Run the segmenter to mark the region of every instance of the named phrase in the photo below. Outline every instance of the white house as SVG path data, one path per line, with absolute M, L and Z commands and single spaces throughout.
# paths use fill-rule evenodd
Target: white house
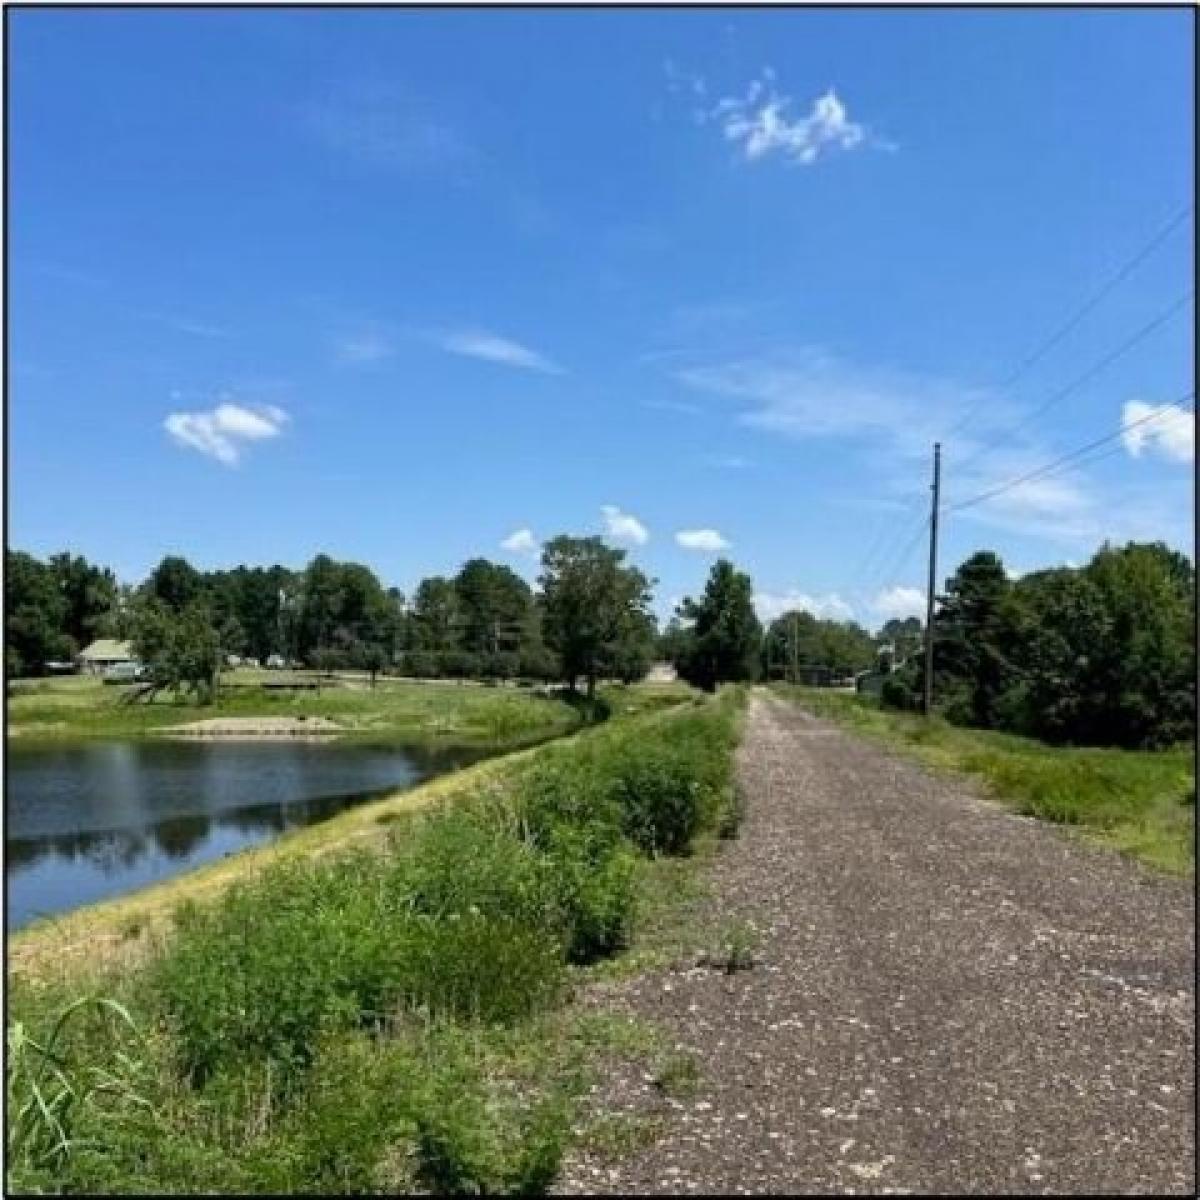
M 101 675 L 108 668 L 122 664 L 139 665 L 129 642 L 112 639 L 98 639 L 90 644 L 79 653 L 76 660 L 82 673 Z

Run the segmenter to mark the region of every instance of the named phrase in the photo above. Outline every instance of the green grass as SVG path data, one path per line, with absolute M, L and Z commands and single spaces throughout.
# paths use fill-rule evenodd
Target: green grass
M 578 737 L 488 764 L 491 770 L 401 824 L 368 820 L 372 843 L 339 843 L 320 857 L 296 855 L 178 908 L 140 958 L 21 974 L 11 980 L 9 1108 L 28 1117 L 8 1155 L 9 1190 L 70 1191 L 538 1193 L 550 1186 L 565 1151 L 592 1064 L 606 1053 L 650 1048 L 645 1030 L 587 1018 L 563 1005 L 594 964 L 622 955 L 640 927 L 637 909 L 643 883 L 709 840 L 729 789 L 740 695 L 734 692 L 698 704 L 618 717 Z M 695 1066 L 669 1055 L 658 1064 L 663 1087 L 684 1091 L 696 1085 Z
M 1022 814 L 1065 825 L 1164 871 L 1186 875 L 1194 872 L 1195 780 L 1191 746 L 1153 752 L 1055 746 L 1012 735 L 953 726 L 942 720 L 888 710 L 866 698 L 786 685 L 773 685 L 771 690 L 820 716 L 827 717 L 914 756 L 933 767 L 982 778 L 993 796 Z
M 350 737 L 403 741 L 437 739 L 466 744 L 516 744 L 568 730 L 580 724 L 581 712 L 558 698 L 521 690 L 446 683 L 421 684 L 381 679 L 374 689 L 361 680 L 322 687 L 321 691 L 277 692 L 253 685 L 223 687 L 215 704 L 203 706 L 162 694 L 151 703 L 122 703 L 128 687 L 104 684 L 94 677 L 66 677 L 21 683 L 9 698 L 8 733 L 22 742 L 80 738 L 144 736 L 166 726 L 219 717 L 325 717 L 345 726 Z M 648 689 L 646 702 L 661 689 Z

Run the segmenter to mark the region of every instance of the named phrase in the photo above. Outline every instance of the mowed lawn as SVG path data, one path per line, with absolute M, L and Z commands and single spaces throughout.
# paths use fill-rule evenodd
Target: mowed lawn
M 871 700 L 848 694 L 786 685 L 772 685 L 772 691 L 822 717 L 827 717 L 916 757 L 933 768 L 958 772 L 983 779 L 992 795 L 1020 813 L 1072 827 L 1160 869 L 1179 874 L 1194 873 L 1195 785 L 1193 750 L 1189 744 L 1162 751 L 1131 751 L 1107 748 L 1056 746 L 1007 734 L 957 727 L 942 720 L 884 709 Z
M 393 740 L 435 738 L 470 743 L 513 743 L 566 731 L 580 723 L 580 713 L 557 695 L 522 689 L 442 682 L 424 683 L 381 678 L 373 688 L 365 677 L 323 683 L 320 691 L 265 688 L 262 684 L 295 678 L 291 673 L 233 672 L 222 688 L 217 702 L 206 707 L 163 693 L 152 702 L 124 703 L 130 689 L 125 685 L 108 685 L 93 677 L 67 677 L 19 682 L 10 686 L 7 733 L 22 739 L 137 736 L 163 727 L 217 717 L 324 717 L 346 727 L 352 735 Z

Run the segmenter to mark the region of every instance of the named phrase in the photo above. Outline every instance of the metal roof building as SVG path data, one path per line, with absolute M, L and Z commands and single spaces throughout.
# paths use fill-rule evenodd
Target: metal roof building
M 113 639 L 97 639 L 82 650 L 76 657 L 80 667 L 84 672 L 99 673 L 108 667 L 120 663 L 131 663 L 136 661 L 130 642 Z

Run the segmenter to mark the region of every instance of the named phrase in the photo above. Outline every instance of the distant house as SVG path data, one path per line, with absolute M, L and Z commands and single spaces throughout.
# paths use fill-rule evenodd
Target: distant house
M 883 683 L 889 673 L 878 670 L 869 670 L 858 673 L 855 678 L 856 693 L 878 697 L 881 696 Z
M 111 667 L 127 665 L 136 669 L 139 664 L 129 642 L 112 639 L 98 639 L 87 646 L 77 657 L 79 668 L 82 673 L 100 675 Z

